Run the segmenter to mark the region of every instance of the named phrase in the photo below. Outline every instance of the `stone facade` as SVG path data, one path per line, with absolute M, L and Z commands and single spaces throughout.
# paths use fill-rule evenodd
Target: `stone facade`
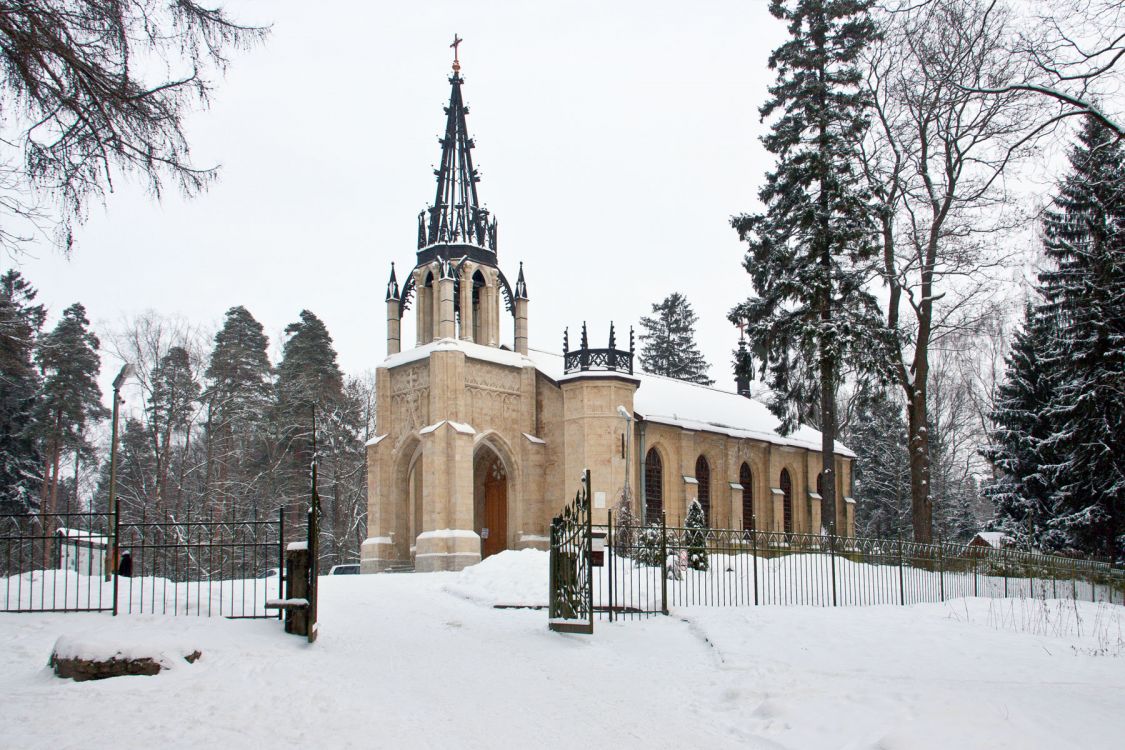
M 635 514 L 655 505 L 665 513 L 669 525 L 682 524 L 688 504 L 704 491 L 709 495 L 709 522 L 713 527 L 808 533 L 828 527 L 816 488 L 821 456 L 815 449 L 726 434 L 724 427 L 691 429 L 641 412 L 634 401 L 654 377 L 612 372 L 561 374 L 557 357 L 532 351 L 532 356 L 453 338 L 439 339 L 388 358 L 376 372 L 379 435 L 368 444 L 369 534 L 361 555 L 364 573 L 411 565 L 417 570 L 458 570 L 500 549 L 546 548 L 550 520 L 576 492 L 583 469 L 591 469 L 594 521 L 602 523 L 624 492 L 627 469 Z M 837 498 L 850 495 L 851 455 L 837 456 Z M 854 536 L 853 505 L 840 502 L 834 527 Z M 689 399 L 694 388 L 712 399 L 744 397 L 677 382 Z M 751 520 L 745 517 L 744 463 L 749 471 Z M 658 465 L 659 489 L 645 480 L 653 474 L 648 464 Z M 706 477 L 699 476 L 700 459 L 706 462 Z M 785 524 L 786 487 L 790 524 Z

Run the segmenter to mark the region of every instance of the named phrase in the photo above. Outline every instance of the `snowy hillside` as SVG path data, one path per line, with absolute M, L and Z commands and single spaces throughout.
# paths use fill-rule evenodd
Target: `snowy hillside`
M 1 747 L 89 747 L 93 738 L 111 738 L 115 747 L 291 748 L 305 742 L 324 748 L 527 747 L 896 748 L 1120 748 L 1120 712 L 1125 703 L 1125 607 L 1052 601 L 961 599 L 944 604 L 855 608 L 754 607 L 677 609 L 668 617 L 613 624 L 599 622 L 593 637 L 549 633 L 543 611 L 494 609 L 492 604 L 544 599 L 546 553 L 505 552 L 461 573 L 333 577 L 321 579 L 320 638 L 314 645 L 284 634 L 279 622 L 143 615 L 0 615 L 0 703 L 6 708 Z M 63 635 L 69 644 L 156 643 L 201 650 L 203 658 L 158 675 L 79 683 L 56 679 L 45 666 L 52 646 Z

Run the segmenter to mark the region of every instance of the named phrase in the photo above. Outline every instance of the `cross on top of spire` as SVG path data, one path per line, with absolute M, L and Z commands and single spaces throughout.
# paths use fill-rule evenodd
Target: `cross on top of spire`
M 460 66 L 458 54 L 458 47 L 464 40 L 455 33 L 453 42 L 450 46 L 454 51 L 454 58 L 452 66 L 453 71 L 457 72 L 460 70 Z

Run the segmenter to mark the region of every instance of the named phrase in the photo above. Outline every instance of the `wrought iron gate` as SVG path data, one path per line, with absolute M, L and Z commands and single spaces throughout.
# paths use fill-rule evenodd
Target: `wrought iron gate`
M 550 563 L 549 626 L 551 630 L 561 632 L 593 634 L 592 541 L 590 503 L 590 471 L 586 470 L 583 477 L 583 486 L 572 503 L 566 506 L 561 514 L 553 519 L 550 534 Z

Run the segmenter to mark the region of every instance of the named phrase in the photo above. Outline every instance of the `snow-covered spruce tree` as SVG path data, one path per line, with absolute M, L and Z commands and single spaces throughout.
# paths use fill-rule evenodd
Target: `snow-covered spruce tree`
M 854 464 L 854 486 L 857 530 L 860 536 L 883 538 L 910 538 L 912 530 L 909 456 L 907 452 L 907 430 L 902 403 L 892 393 L 877 385 L 865 385 L 857 396 L 855 407 L 845 438 L 858 454 Z
M 216 335 L 205 377 L 205 388 L 202 399 L 206 409 L 207 436 L 206 483 L 210 495 L 223 509 L 232 507 L 240 514 L 269 510 L 262 502 L 268 494 L 264 478 L 269 476 L 264 437 L 268 432 L 267 417 L 273 400 L 272 385 L 272 368 L 267 355 L 268 341 L 262 326 L 244 306 L 235 306 L 227 311 L 223 326 Z
M 1065 534 L 1076 550 L 1125 560 L 1125 275 L 1125 142 L 1096 120 L 1088 117 L 1070 156 L 1071 169 L 1044 220 L 1045 252 L 1055 267 L 1040 274 L 1040 290 L 1045 300 L 1041 313 L 1055 320 L 1054 336 L 1043 364 L 1058 384 L 1048 413 L 1054 431 L 1042 443 L 1053 455 L 1044 468 L 1055 488 L 1057 514 L 1047 525 Z
M 634 550 L 633 558 L 636 564 L 654 567 L 661 566 L 664 562 L 661 538 L 661 527 L 653 525 L 649 525 L 642 528 L 637 535 L 637 540 Z
M 688 565 L 695 570 L 706 571 L 710 568 L 706 546 L 706 535 L 708 528 L 703 510 L 698 500 L 694 498 L 689 506 L 685 524 L 686 530 L 685 539 L 688 555 Z
M 652 305 L 653 317 L 642 317 L 640 323 L 645 332 L 640 335 L 641 346 L 640 363 L 645 372 L 656 374 L 705 385 L 713 385 L 714 381 L 706 376 L 710 367 L 699 350 L 695 340 L 695 328 L 697 317 L 686 298 L 681 293 L 672 293 L 661 302 Z
M 995 467 L 996 478 L 984 491 L 994 505 L 994 525 L 1014 538 L 1019 546 L 1054 551 L 1067 546 L 1067 540 L 1061 534 L 1049 532 L 1046 522 L 1056 515 L 1053 505 L 1055 497 L 1053 482 L 1043 470 L 1045 464 L 1053 463 L 1043 442 L 1055 431 L 1049 411 L 1055 392 L 1054 374 L 1043 366 L 1048 347 L 1054 338 L 1052 318 L 1039 313 L 1035 306 L 1029 303 L 1025 306 L 1024 321 L 1006 358 L 1005 381 L 998 387 L 994 409 L 991 415 L 993 448 L 986 454 Z
M 32 361 L 35 344 L 45 319 L 44 307 L 33 303 L 38 292 L 16 271 L 10 270 L 0 277 L 0 513 L 23 513 L 36 510 L 42 479 L 42 460 L 34 434 L 32 416 L 39 385 L 39 378 Z
M 788 23 L 789 39 L 772 53 L 768 65 L 778 73 L 767 103 L 759 110 L 763 119 L 774 117 L 771 132 L 761 140 L 778 161 L 758 194 L 767 212 L 734 217 L 731 224 L 750 247 L 743 264 L 750 274 L 755 296 L 735 307 L 729 315 L 732 322 L 747 322 L 752 353 L 774 395 L 771 406 L 787 432 L 797 428 L 812 380 L 819 390 L 825 518 L 833 519 L 836 502 L 833 451 L 837 428 L 835 398 L 845 367 L 868 371 L 885 368 L 887 347 L 878 306 L 865 287 L 875 274 L 872 263 L 876 255 L 873 215 L 859 177 L 859 145 L 867 129 L 869 101 L 860 89 L 861 76 L 857 64 L 862 52 L 877 34 L 869 15 L 871 0 L 772 0 L 769 11 Z
M 108 412 L 102 404 L 97 378 L 100 369 L 99 340 L 90 330 L 84 307 L 77 303 L 67 308 L 53 330 L 39 339 L 35 359 L 43 378 L 33 417 L 44 465 L 41 492 L 41 508 L 49 513 L 55 510 L 63 454 L 88 450 L 87 429 L 91 423 L 107 416 Z

